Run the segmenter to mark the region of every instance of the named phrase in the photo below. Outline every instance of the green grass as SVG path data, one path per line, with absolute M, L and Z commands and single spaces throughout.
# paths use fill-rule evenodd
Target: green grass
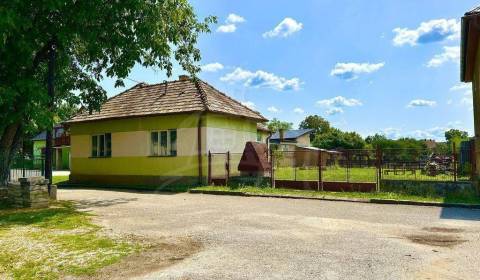
M 242 192 L 250 194 L 267 195 L 290 195 L 302 197 L 308 197 L 325 198 L 332 197 L 337 198 L 360 199 L 382 199 L 401 200 L 425 202 L 456 203 L 480 204 L 480 198 L 477 196 L 449 196 L 445 197 L 437 196 L 421 196 L 397 193 L 389 192 L 374 192 L 370 193 L 356 192 L 331 192 L 321 191 L 299 190 L 284 189 L 265 187 L 266 188 L 250 187 L 231 188 L 220 186 L 205 186 L 196 188 L 193 190 L 219 191 L 236 192 Z
M 88 276 L 94 274 L 98 269 L 116 262 L 125 256 L 140 250 L 141 246 L 137 244 L 118 239 L 113 239 L 105 235 L 100 228 L 92 223 L 90 215 L 76 210 L 70 202 L 61 202 L 47 209 L 0 210 L 0 279 L 8 278 L 19 279 L 58 279 L 69 275 L 78 276 Z
M 376 167 L 354 168 L 350 168 L 347 174 L 347 170 L 348 169 L 336 166 L 326 168 L 328 169 L 322 171 L 322 177 L 323 181 L 347 181 L 347 175 L 348 175 L 348 182 L 376 182 Z M 275 178 L 278 180 L 300 180 L 318 180 L 319 175 L 318 168 L 309 169 L 286 167 L 279 167 L 275 169 Z M 414 180 L 437 181 L 453 181 L 453 175 L 440 174 L 435 176 L 429 176 L 425 174 L 422 174 L 420 170 L 416 170 L 413 174 L 408 171 L 404 173 L 398 172 L 395 175 L 392 171 L 388 175 L 383 173 L 381 178 L 393 180 Z M 468 176 L 459 176 L 457 180 L 468 180 Z
M 53 176 L 52 183 L 53 184 L 55 185 L 63 182 L 67 182 L 69 180 L 69 176 Z

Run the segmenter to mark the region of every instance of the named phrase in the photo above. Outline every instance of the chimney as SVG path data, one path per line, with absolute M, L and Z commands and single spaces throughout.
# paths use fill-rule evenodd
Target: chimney
M 179 75 L 179 81 L 186 81 L 190 80 L 190 77 L 187 75 Z
M 284 129 L 279 129 L 279 132 L 280 142 L 283 142 L 284 141 L 284 137 L 285 131 Z

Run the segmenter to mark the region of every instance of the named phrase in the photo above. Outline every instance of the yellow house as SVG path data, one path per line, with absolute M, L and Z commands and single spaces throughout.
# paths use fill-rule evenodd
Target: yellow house
M 475 174 L 477 177 L 480 173 L 480 48 L 479 44 L 480 30 L 480 6 L 468 12 L 462 18 L 461 45 L 461 82 L 472 82 L 473 98 L 474 127 L 475 135 L 475 154 L 476 158 L 475 165 Z
M 267 121 L 261 114 L 250 109 L 200 80 L 194 81 L 187 76 L 180 76 L 180 80 L 151 85 L 139 84 L 108 100 L 101 108 L 99 112 L 79 114 L 68 122 L 71 138 L 71 169 L 70 182 L 75 183 L 82 183 L 136 185 L 160 185 L 184 183 L 189 184 L 205 182 L 207 174 L 207 152 L 218 153 L 228 152 L 241 154 L 247 141 L 257 141 L 257 123 Z M 232 167 L 239 164 L 232 161 Z

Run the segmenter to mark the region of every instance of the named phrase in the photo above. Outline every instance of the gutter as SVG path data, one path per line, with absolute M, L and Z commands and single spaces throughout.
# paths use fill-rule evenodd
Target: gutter
M 198 164 L 198 182 L 200 186 L 203 182 L 203 168 L 202 149 L 202 119 L 205 114 L 205 111 L 201 111 L 203 112 L 200 112 L 198 116 L 199 116 L 197 127 L 197 144 Z

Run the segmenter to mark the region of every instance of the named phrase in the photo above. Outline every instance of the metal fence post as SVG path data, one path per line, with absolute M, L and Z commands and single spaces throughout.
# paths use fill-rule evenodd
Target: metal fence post
M 323 186 L 322 169 L 322 152 L 320 149 L 318 157 L 318 189 L 322 191 L 323 191 Z
M 273 150 L 270 150 L 271 166 L 271 187 L 274 188 L 275 188 L 275 160 Z
M 230 175 L 230 152 L 228 151 L 226 155 L 226 186 L 228 186 L 228 183 Z
M 208 153 L 208 170 L 207 179 L 208 185 L 211 185 L 212 173 L 212 165 L 211 167 L 212 161 L 212 155 L 210 151 Z
M 454 182 L 457 182 L 457 167 L 456 150 L 456 146 L 454 141 L 453 143 L 453 149 L 452 153 L 453 152 L 452 156 L 453 162 L 453 168 L 454 170 L 453 169 L 454 177 Z
M 350 164 L 351 164 L 350 160 L 351 160 L 350 156 L 350 152 L 348 149 L 346 152 L 346 181 L 347 183 L 350 182 Z
M 41 162 L 41 176 L 44 176 L 45 175 L 44 170 L 45 172 L 44 167 L 44 160 L 41 156 L 40 160 Z
M 378 146 L 376 149 L 376 160 L 377 178 L 377 184 L 376 188 L 378 193 L 380 191 L 380 187 L 382 174 L 381 165 L 382 165 L 381 162 L 382 153 L 380 148 Z

